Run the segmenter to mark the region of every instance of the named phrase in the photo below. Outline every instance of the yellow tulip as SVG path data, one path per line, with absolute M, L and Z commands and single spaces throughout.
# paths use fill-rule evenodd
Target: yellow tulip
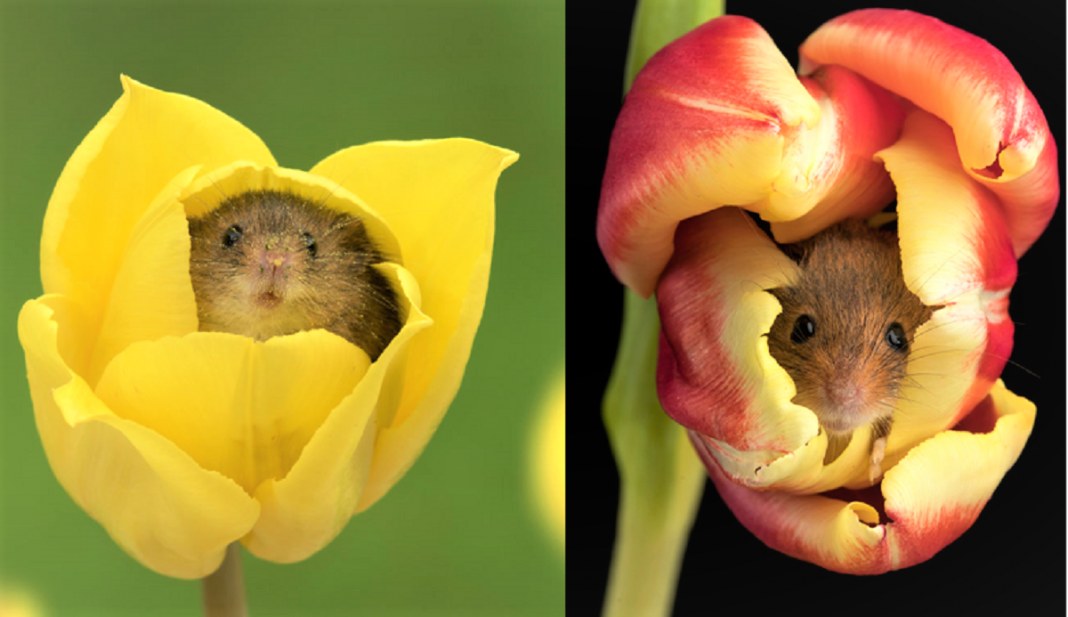
M 72 498 L 129 554 L 155 572 L 181 578 L 202 578 L 219 567 L 229 543 L 240 540 L 251 553 L 274 562 L 294 562 L 311 556 L 338 535 L 351 516 L 373 505 L 404 475 L 427 444 L 458 389 L 485 303 L 494 232 L 494 193 L 499 174 L 519 157 L 513 152 L 466 139 L 374 143 L 338 151 L 307 172 L 280 168 L 259 138 L 240 123 L 196 99 L 155 90 L 123 76 L 124 94 L 73 153 L 56 185 L 45 218 L 40 252 L 44 295 L 23 305 L 18 324 L 40 437 L 54 473 Z M 226 196 L 257 189 L 284 190 L 360 217 L 371 236 L 396 262 L 376 266 L 398 291 L 403 327 L 376 361 L 345 339 L 318 328 L 259 342 L 236 334 L 198 331 L 197 308 L 189 272 L 190 240 L 187 219 L 214 207 Z
M 24 589 L 14 588 L 0 588 L 0 617 L 41 617 L 46 614 L 34 595 Z
M 537 424 L 533 434 L 531 457 L 532 482 L 538 509 L 556 544 L 563 550 L 565 545 L 565 409 L 566 397 L 564 372 L 560 372 L 554 379 L 538 412 Z

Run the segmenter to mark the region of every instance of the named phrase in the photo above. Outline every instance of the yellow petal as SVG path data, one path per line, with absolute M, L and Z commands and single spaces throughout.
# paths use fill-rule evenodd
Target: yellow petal
M 952 130 L 944 122 L 918 109 L 907 118 L 900 141 L 877 154 L 890 172 L 898 191 L 899 234 L 905 283 L 927 305 L 945 307 L 935 311 L 930 321 L 918 328 L 910 354 L 908 374 L 887 446 L 886 461 L 889 465 L 915 444 L 954 424 L 983 399 L 1011 352 L 1013 325 L 1007 313 L 1007 296 L 1016 278 L 1016 260 L 1003 209 L 998 199 L 966 173 L 958 158 Z
M 932 535 L 946 535 L 940 528 L 952 523 L 970 526 L 990 497 L 1006 472 L 1012 467 L 1022 451 L 1033 428 L 1036 410 L 1031 402 L 1008 391 L 999 379 L 985 400 L 954 430 L 942 432 L 913 449 L 895 466 L 886 473 L 882 489 L 886 502 L 887 515 L 896 523 L 891 525 L 890 539 L 894 545 L 893 553 L 901 563 L 927 558 L 933 552 L 922 542 Z
M 180 336 L 198 330 L 197 309 L 189 274 L 190 242 L 188 224 L 182 204 L 176 200 L 177 195 L 193 178 L 198 168 L 191 168 L 179 174 L 159 194 L 131 232 L 129 241 L 122 257 L 111 293 L 106 302 L 99 333 L 88 367 L 71 366 L 93 387 L 105 368 L 114 356 L 133 342 L 157 339 L 167 335 Z
M 499 174 L 519 157 L 513 152 L 465 139 L 412 142 L 383 142 L 348 148 L 329 157 L 314 167 L 311 173 L 331 179 L 358 196 L 388 221 L 400 244 L 405 266 L 420 284 L 423 312 L 435 321 L 433 326 L 411 342 L 403 396 L 391 425 L 382 425 L 369 480 L 358 509 L 369 507 L 405 473 L 425 447 L 458 390 L 484 306 L 491 259 L 494 228 L 494 193 Z
M 199 333 L 134 344 L 115 357 L 102 376 L 96 393 L 119 416 L 163 434 L 202 466 L 237 481 L 250 495 L 266 479 L 284 476 L 330 411 L 354 389 L 370 363 L 365 352 L 338 336 L 322 329 L 269 339 L 261 344 L 247 337 L 222 333 Z
M 259 515 L 259 506 L 236 483 L 218 474 L 205 470 L 173 443 L 152 430 L 116 416 L 65 363 L 59 351 L 62 345 L 68 353 L 78 351 L 77 337 L 64 342 L 57 340 L 76 320 L 78 309 L 62 296 L 46 296 L 26 303 L 19 316 L 19 336 L 26 355 L 28 374 L 38 430 L 54 474 L 77 504 L 104 526 L 115 541 L 135 559 L 158 573 L 181 578 L 200 578 L 216 570 L 223 558 L 226 546 L 246 533 Z
M 351 517 L 364 490 L 372 459 L 378 447 L 375 443 L 378 425 L 388 424 L 403 388 L 406 351 L 416 334 L 431 324 L 430 320 L 418 309 L 418 287 L 412 275 L 394 263 L 377 266 L 411 302 L 407 308 L 407 322 L 390 345 L 369 369 L 354 391 L 335 408 L 305 447 L 299 458 L 287 475 L 263 482 L 255 494 L 262 507 L 262 516 L 250 534 L 243 541 L 250 551 L 262 558 L 283 563 L 298 561 L 311 555 L 334 539 Z
M 45 218 L 41 250 L 41 270 L 45 293 L 63 293 L 82 305 L 93 323 L 99 318 L 133 229 L 160 191 L 182 171 L 199 165 L 202 174 L 240 159 L 267 165 L 277 164 L 257 136 L 233 119 L 194 98 L 158 91 L 123 76 L 124 95 L 88 135 L 69 160 L 53 192 Z

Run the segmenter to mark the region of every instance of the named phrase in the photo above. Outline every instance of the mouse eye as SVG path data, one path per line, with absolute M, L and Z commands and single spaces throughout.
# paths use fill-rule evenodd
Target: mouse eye
M 225 247 L 232 247 L 242 238 L 243 230 L 239 225 L 234 225 L 225 231 L 222 241 Z
M 886 343 L 892 348 L 897 351 L 907 351 L 908 343 L 904 328 L 899 323 L 895 322 L 888 327 L 886 334 Z
M 816 326 L 814 321 L 809 315 L 801 315 L 796 321 L 791 336 L 791 341 L 798 344 L 803 343 L 812 337 L 815 333 Z
M 317 245 L 316 241 L 312 235 L 304 231 L 301 236 L 305 246 L 313 257 L 317 255 Z

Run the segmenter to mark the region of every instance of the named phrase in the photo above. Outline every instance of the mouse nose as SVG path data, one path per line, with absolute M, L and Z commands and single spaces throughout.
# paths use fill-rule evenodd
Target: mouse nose
M 839 379 L 827 384 L 825 390 L 828 399 L 836 404 L 847 404 L 857 402 L 862 396 L 862 390 L 852 379 Z
M 273 248 L 263 250 L 259 255 L 257 261 L 260 275 L 268 277 L 275 285 L 283 283 L 287 275 L 293 264 L 293 255 L 292 251 L 282 248 Z
M 261 265 L 274 267 L 276 268 L 286 264 L 290 261 L 291 251 L 280 249 L 270 249 L 263 252 L 261 259 Z

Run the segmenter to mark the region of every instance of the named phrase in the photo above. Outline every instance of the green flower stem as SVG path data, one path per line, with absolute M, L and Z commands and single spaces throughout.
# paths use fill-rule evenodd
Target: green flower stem
M 668 43 L 688 32 L 698 25 L 716 17 L 723 15 L 725 0 L 639 0 L 636 10 L 631 36 L 626 68 L 626 78 L 624 91 L 629 91 L 635 75 L 656 52 Z
M 603 404 L 603 418 L 619 471 L 621 496 L 615 545 L 603 615 L 610 617 L 669 615 L 672 609 L 681 561 L 707 476 L 683 428 L 665 415 L 657 397 L 655 378 L 660 326 L 655 299 L 643 300 L 628 290 L 626 294 L 623 331 L 616 361 Z M 704 22 L 724 14 L 724 0 L 638 0 L 627 60 L 624 92 L 628 91 L 638 71 L 660 48 Z
M 604 611 L 606 617 L 670 615 L 674 598 L 678 571 L 705 482 L 705 470 L 689 442 L 684 429 L 665 414 L 657 398 L 655 381 L 659 325 L 655 299 L 643 300 L 628 290 L 624 310 L 624 324 L 620 347 L 604 401 L 603 417 L 621 478 L 621 502 L 617 524 L 617 534 Z
M 244 585 L 241 564 L 241 548 L 239 542 L 234 542 L 227 547 L 226 555 L 219 569 L 210 575 L 202 579 L 202 591 L 203 609 L 205 617 L 246 617 L 248 613 L 246 605 Z

